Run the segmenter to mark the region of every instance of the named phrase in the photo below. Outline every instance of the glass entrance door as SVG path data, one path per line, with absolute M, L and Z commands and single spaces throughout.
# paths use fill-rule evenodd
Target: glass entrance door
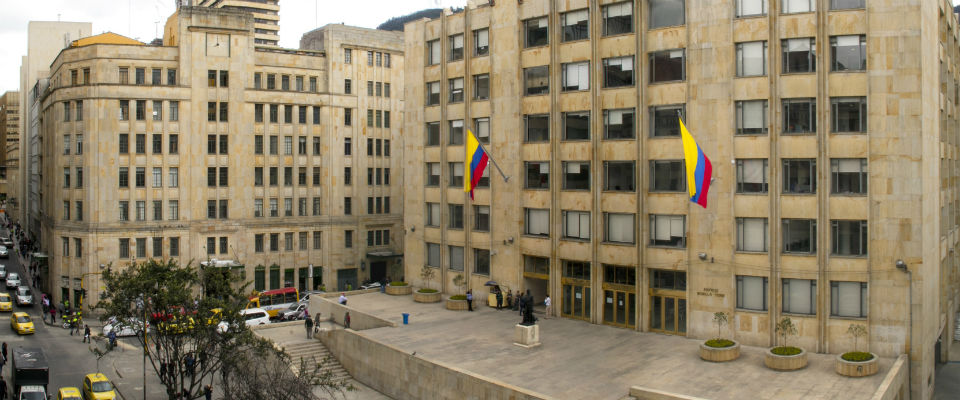
M 634 328 L 636 325 L 635 306 L 636 300 L 636 293 L 610 289 L 604 289 L 604 295 L 603 316 L 605 324 L 630 328 Z
M 650 330 L 669 334 L 682 335 L 686 335 L 686 299 L 682 297 L 662 295 L 651 295 L 651 301 Z
M 564 282 L 562 289 L 562 307 L 561 312 L 564 317 L 579 319 L 589 320 L 590 316 L 590 302 L 591 290 L 589 286 L 589 282 L 582 283 Z

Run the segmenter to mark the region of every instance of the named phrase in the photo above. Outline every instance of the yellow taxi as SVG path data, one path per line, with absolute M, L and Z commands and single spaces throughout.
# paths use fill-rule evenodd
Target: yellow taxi
M 112 384 L 102 373 L 87 374 L 83 380 L 83 398 L 90 400 L 113 400 L 117 398 L 116 393 Z
M 11 316 L 11 328 L 19 334 L 21 335 L 28 334 L 33 334 L 35 330 L 34 324 L 28 314 L 24 312 L 14 312 Z
M 12 311 L 12 300 L 9 294 L 7 293 L 0 293 L 0 311 Z
M 82 400 L 81 392 L 78 388 L 74 387 L 63 387 L 58 390 L 58 395 L 57 400 Z

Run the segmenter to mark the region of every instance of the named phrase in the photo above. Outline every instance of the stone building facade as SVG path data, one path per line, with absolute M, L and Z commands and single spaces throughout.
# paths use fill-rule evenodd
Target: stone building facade
M 183 6 L 166 22 L 163 46 L 92 43 L 63 50 L 52 63 L 48 88 L 42 91 L 42 162 L 41 245 L 49 254 L 47 290 L 59 301 L 68 296 L 76 303 L 83 287 L 88 293 L 82 305 L 96 304 L 101 272 L 111 263 L 115 269 L 153 257 L 173 260 L 237 268 L 257 291 L 290 286 L 304 289 L 357 287 L 363 280 L 403 274 L 395 257 L 401 252 L 401 175 L 399 151 L 402 75 L 401 35 L 377 32 L 352 37 L 356 30 L 333 26 L 320 29 L 329 33 L 325 48 L 312 50 L 260 47 L 254 41 L 254 17 L 248 12 Z M 370 96 L 364 80 L 376 78 L 375 89 Z M 394 84 L 394 96 L 384 95 L 383 83 Z M 376 108 L 376 120 L 368 122 L 366 109 Z M 377 62 L 367 65 L 365 52 L 372 51 Z M 343 77 L 355 79 L 345 90 Z M 342 54 L 354 48 L 352 60 Z
M 406 24 L 404 180 L 405 267 L 408 281 L 455 294 L 454 277 L 466 273 L 469 288 L 480 292 L 489 279 L 510 290 L 531 290 L 538 303 L 549 293 L 558 316 L 638 330 L 707 338 L 717 335 L 714 312 L 731 314 L 727 335 L 749 345 L 774 346 L 776 321 L 787 315 L 800 327 L 795 343 L 813 352 L 838 353 L 852 350 L 854 340 L 845 333 L 851 324 L 867 325 L 869 350 L 886 357 L 910 353 L 913 398 L 931 397 L 935 360 L 945 360 L 952 337 L 958 298 L 958 92 L 958 26 L 949 2 L 785 0 L 530 1 L 474 5 L 461 12 Z M 677 113 L 714 165 L 706 210 L 689 201 Z M 505 180 L 488 164 L 488 179 L 471 200 L 462 190 L 465 130 L 472 129 L 510 180 Z M 428 283 L 419 276 L 424 266 L 437 268 L 437 277 Z
M 9 199 L 17 197 L 13 195 L 18 181 L 19 157 L 19 91 L 9 91 L 0 96 L 0 196 Z M 16 210 L 12 203 L 8 202 L 5 210 L 7 215 L 16 215 Z
M 279 0 L 196 0 L 196 6 L 251 12 L 254 18 L 254 44 L 262 46 L 278 46 L 279 42 Z

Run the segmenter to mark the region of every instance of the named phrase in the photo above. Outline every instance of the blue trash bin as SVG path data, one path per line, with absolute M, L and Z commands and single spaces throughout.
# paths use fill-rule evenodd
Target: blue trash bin
M 409 323 L 409 313 L 402 313 L 403 319 L 403 324 L 406 325 Z

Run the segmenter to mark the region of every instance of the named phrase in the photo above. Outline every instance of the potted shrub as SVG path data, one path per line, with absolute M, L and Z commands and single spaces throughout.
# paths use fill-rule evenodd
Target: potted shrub
M 775 370 L 788 371 L 802 369 L 807 365 L 807 353 L 801 348 L 788 345 L 787 340 L 789 336 L 798 334 L 798 328 L 789 317 L 783 317 L 775 326 L 777 335 L 781 338 L 782 345 L 768 349 L 765 354 L 764 362 L 767 367 Z
M 463 289 L 466 285 L 466 280 L 462 274 L 457 274 L 453 279 L 453 283 L 458 289 L 457 294 L 449 297 L 446 303 L 446 308 L 450 310 L 461 311 L 468 309 L 467 300 L 467 296 L 463 294 L 462 295 Z
M 424 287 L 417 290 L 414 294 L 414 301 L 422 303 L 432 303 L 439 302 L 442 298 L 438 290 L 427 287 Z M 420 276 L 428 286 L 431 281 L 432 281 L 436 273 L 436 269 L 430 267 L 424 264 L 420 272 Z
M 729 314 L 725 312 L 716 312 L 713 316 L 713 321 L 718 327 L 718 333 L 717 337 L 706 341 L 700 345 L 699 355 L 703 360 L 717 362 L 722 362 L 734 360 L 738 358 L 740 354 L 740 344 L 733 340 L 727 339 L 722 337 L 722 327 L 729 324 Z
M 859 338 L 867 336 L 867 327 L 861 324 L 851 324 L 848 329 L 847 333 L 854 338 L 854 351 L 847 352 L 837 356 L 836 368 L 836 372 L 841 375 L 852 377 L 861 377 L 873 375 L 878 372 L 878 357 L 874 354 L 870 352 L 863 352 L 857 351 Z
M 390 295 L 408 295 L 412 293 L 412 288 L 407 282 L 399 281 L 395 281 L 388 283 L 385 289 L 385 292 Z

